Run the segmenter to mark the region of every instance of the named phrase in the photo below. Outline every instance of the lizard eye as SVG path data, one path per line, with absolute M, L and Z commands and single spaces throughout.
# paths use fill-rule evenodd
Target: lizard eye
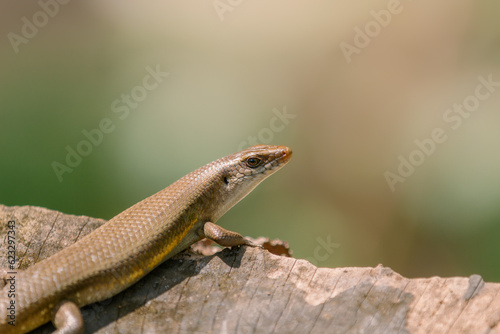
M 249 157 L 246 161 L 247 166 L 251 168 L 255 168 L 259 166 L 261 163 L 261 159 L 252 157 L 250 159 Z

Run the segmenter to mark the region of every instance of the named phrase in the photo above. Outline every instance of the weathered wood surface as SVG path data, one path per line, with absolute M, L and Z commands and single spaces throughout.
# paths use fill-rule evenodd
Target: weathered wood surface
M 385 267 L 367 268 L 318 268 L 304 260 L 277 256 L 262 250 L 244 247 L 238 250 L 225 250 L 210 256 L 182 254 L 164 263 L 134 286 L 109 300 L 84 307 L 82 311 L 88 333 L 330 333 L 500 333 L 500 283 L 484 283 L 480 276 L 444 278 L 407 279 Z M 106 221 L 83 216 L 68 215 L 38 207 L 8 207 L 0 206 L 0 266 L 7 267 L 7 250 L 5 239 L 8 220 L 15 221 L 17 254 L 21 268 L 26 268 L 78 240 Z M 49 323 L 34 333 L 50 333 L 54 329 Z

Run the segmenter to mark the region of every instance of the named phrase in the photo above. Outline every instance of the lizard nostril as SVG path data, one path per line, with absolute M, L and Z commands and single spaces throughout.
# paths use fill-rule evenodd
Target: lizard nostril
M 290 160 L 290 159 L 292 155 L 292 150 L 289 148 L 285 146 L 281 146 L 282 154 L 282 159 L 286 161 Z

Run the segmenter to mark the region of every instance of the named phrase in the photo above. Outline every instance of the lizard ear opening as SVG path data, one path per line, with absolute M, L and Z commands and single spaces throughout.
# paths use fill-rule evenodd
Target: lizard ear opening
M 223 183 L 224 181 L 225 185 L 229 185 L 229 180 L 227 176 L 224 176 L 223 179 Z

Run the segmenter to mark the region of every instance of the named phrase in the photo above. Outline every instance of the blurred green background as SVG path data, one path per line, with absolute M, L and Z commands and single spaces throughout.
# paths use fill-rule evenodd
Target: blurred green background
M 474 95 L 480 76 L 500 82 L 500 28 L 497 1 L 445 0 L 400 1 L 398 8 L 390 6 L 394 1 L 220 1 L 71 1 L 43 0 L 35 3 L 5 1 L 0 4 L 2 40 L 0 50 L 0 203 L 7 205 L 36 205 L 72 214 L 109 218 L 202 165 L 249 145 L 249 135 L 261 143 L 288 145 L 295 152 L 291 163 L 253 192 L 219 221 L 222 226 L 255 237 L 262 235 L 289 241 L 296 258 L 304 258 L 321 267 L 385 265 L 408 277 L 481 275 L 488 281 L 500 281 L 500 88 L 495 88 L 455 130 L 443 118 L 448 109 Z M 402 182 L 395 183 L 393 192 L 386 179 L 386 172 L 397 173 L 401 155 L 406 160 L 418 149 L 414 141 L 430 138 L 434 128 L 442 128 L 447 138 Z M 67 147 L 89 153 L 58 178 L 53 162 L 66 165 Z M 107 118 L 112 130 L 94 138 L 97 144 L 85 147 L 85 132 L 95 130 Z M 143 78 L 156 69 L 169 74 L 156 81 L 147 78 L 147 90 Z

